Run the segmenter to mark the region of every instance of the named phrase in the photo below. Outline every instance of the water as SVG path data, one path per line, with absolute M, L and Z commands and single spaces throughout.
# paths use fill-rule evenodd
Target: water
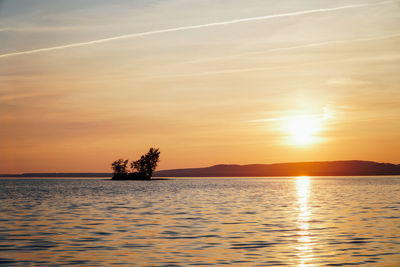
M 315 178 L 300 177 L 296 178 L 219 178 L 146 181 L 112 181 L 100 179 L 0 179 L 0 265 L 13 266 L 35 265 L 40 266 L 74 265 L 83 266 L 179 266 L 202 265 L 266 266 L 281 265 L 306 266 L 347 266 L 351 265 L 380 266 L 400 266 L 400 177 Z

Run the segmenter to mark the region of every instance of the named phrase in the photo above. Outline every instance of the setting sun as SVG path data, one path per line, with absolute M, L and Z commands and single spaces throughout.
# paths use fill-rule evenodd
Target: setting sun
M 313 143 L 317 141 L 317 134 L 321 129 L 321 119 L 314 116 L 297 116 L 288 120 L 287 126 L 286 128 L 289 134 L 290 138 L 291 144 L 298 145 L 305 145 Z

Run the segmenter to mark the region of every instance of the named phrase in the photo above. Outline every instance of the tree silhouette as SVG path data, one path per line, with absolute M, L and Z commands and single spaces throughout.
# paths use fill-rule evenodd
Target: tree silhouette
M 157 149 L 153 148 L 150 148 L 148 153 L 144 155 L 142 155 L 140 159 L 136 161 L 132 161 L 131 166 L 132 169 L 137 169 L 138 173 L 147 177 L 151 178 L 152 175 L 158 164 L 159 160 L 160 152 L 158 148 Z
M 112 168 L 114 172 L 114 175 L 120 175 L 127 174 L 128 172 L 127 168 L 128 160 L 118 159 L 112 163 Z
M 111 165 L 113 172 L 113 179 L 121 180 L 134 179 L 148 180 L 152 178 L 151 177 L 157 166 L 159 161 L 160 153 L 159 148 L 150 148 L 147 154 L 141 156 L 139 160 L 131 162 L 131 171 L 129 174 L 127 167 L 129 161 L 121 159 L 114 161 Z

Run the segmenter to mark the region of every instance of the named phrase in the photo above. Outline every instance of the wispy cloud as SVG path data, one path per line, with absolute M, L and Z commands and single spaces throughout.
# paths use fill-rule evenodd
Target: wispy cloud
M 56 46 L 9 53 L 0 55 L 0 58 L 23 55 L 38 53 L 84 46 L 91 45 L 124 39 L 142 37 L 152 35 L 174 32 L 198 29 L 210 27 L 229 25 L 233 24 L 266 20 L 273 19 L 305 15 L 317 13 L 330 12 L 342 10 L 346 9 L 359 8 L 371 6 L 381 5 L 389 3 L 393 3 L 390 1 L 385 1 L 381 2 L 378 2 L 363 4 L 348 5 L 330 8 L 324 8 L 307 10 L 285 13 L 253 17 L 243 18 L 230 20 L 221 22 L 217 22 L 195 25 L 184 26 L 172 28 L 151 31 L 121 35 L 107 38 L 100 39 L 89 41 Z
M 16 93 L 12 94 L 0 95 L 0 102 L 4 102 L 14 100 L 29 98 L 33 98 L 49 96 L 56 96 L 60 94 L 56 93 L 52 93 L 38 92 L 29 93 L 31 92 L 27 92 L 25 93 Z
M 370 38 L 365 38 L 345 40 L 333 41 L 321 42 L 295 46 L 286 47 L 270 49 L 262 52 L 244 53 L 239 55 L 235 55 L 223 57 L 219 57 L 212 59 L 208 59 L 207 61 L 217 60 L 224 59 L 246 55 L 250 55 L 263 54 L 281 51 L 286 50 L 291 50 L 311 47 L 315 47 L 328 45 L 348 43 L 354 42 L 373 41 L 389 39 L 396 38 L 400 38 L 400 33 L 395 34 Z M 184 77 L 203 76 L 223 74 L 241 73 L 248 72 L 253 72 L 273 70 L 290 68 L 304 66 L 312 65 L 320 62 L 309 62 L 300 64 L 280 66 L 274 67 L 265 67 L 245 68 L 227 69 L 223 69 L 212 71 L 199 72 L 184 74 L 163 75 L 155 76 L 159 78 Z M 356 60 L 359 58 L 348 58 L 344 59 L 337 59 L 324 61 L 327 62 L 340 62 L 352 60 Z M 202 61 L 200 60 L 198 61 L 183 62 L 185 63 L 194 63 Z M 392 56 L 391 59 L 395 59 Z
M 87 27 L 81 26 L 19 26 L 17 27 L 8 27 L 0 28 L 0 32 L 17 32 L 38 33 L 49 32 L 66 31 L 70 31 L 83 30 L 81 29 L 88 30 L 93 28 L 88 26 Z
M 339 40 L 334 40 L 321 42 L 317 42 L 306 44 L 293 46 L 281 47 L 274 48 L 261 51 L 248 52 L 244 53 L 230 55 L 224 56 L 199 59 L 182 62 L 182 64 L 188 64 L 204 62 L 223 60 L 245 56 L 261 55 L 269 53 L 290 50 L 294 50 L 298 49 L 325 46 L 339 44 L 343 44 L 357 42 L 376 41 L 389 39 L 396 38 L 400 37 L 400 33 L 394 33 L 396 34 L 385 35 L 383 36 L 369 37 L 353 39 Z
M 328 45 L 337 44 L 342 44 L 352 42 L 358 42 L 369 41 L 382 40 L 395 38 L 400 37 L 400 33 L 396 33 L 396 34 L 374 37 L 343 40 L 330 41 L 313 43 L 309 44 L 295 46 L 285 47 L 278 48 L 269 50 L 267 52 L 290 50 L 302 48 L 315 47 Z M 260 52 L 258 53 L 253 53 L 256 54 L 260 54 L 265 52 Z
M 284 121 L 300 119 L 304 117 L 305 117 L 320 121 L 325 121 L 333 117 L 333 112 L 329 107 L 325 106 L 322 111 L 322 113 L 307 113 L 301 114 L 303 113 L 299 111 L 295 111 L 296 114 L 297 112 L 297 115 L 287 116 L 282 116 L 265 118 L 259 119 L 250 120 L 247 122 L 254 123 L 272 122 L 279 121 Z

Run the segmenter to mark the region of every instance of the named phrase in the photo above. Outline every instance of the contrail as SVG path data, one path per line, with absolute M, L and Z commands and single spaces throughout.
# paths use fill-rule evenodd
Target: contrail
M 376 37 L 345 40 L 331 41 L 315 43 L 303 45 L 294 46 L 279 48 L 271 49 L 266 51 L 243 54 L 242 55 L 266 54 L 267 53 L 285 50 L 299 49 L 303 48 L 323 46 L 325 45 L 340 44 L 352 42 L 360 42 L 382 40 L 400 37 L 400 33 L 395 34 Z M 210 71 L 195 73 L 184 74 L 172 75 L 161 75 L 156 77 L 166 78 L 175 77 L 188 77 L 203 76 L 223 74 L 227 74 L 249 72 L 253 72 L 273 70 L 282 69 L 292 68 L 294 66 L 280 66 L 276 67 L 263 67 L 245 68 L 227 69 L 223 69 L 214 71 Z M 299 67 L 302 66 L 306 66 L 315 64 L 315 62 L 312 62 L 295 65 Z M 328 61 L 329 62 L 343 62 L 342 58 Z M 223 58 L 238 56 L 234 55 L 232 56 L 228 56 Z M 221 58 L 217 58 L 216 60 L 223 59 Z
M 315 64 L 321 62 L 307 62 L 309 63 L 305 63 L 293 65 L 289 65 L 273 67 L 261 67 L 247 68 L 225 69 L 213 71 L 200 72 L 196 73 L 182 74 L 170 75 L 166 75 L 152 76 L 150 77 L 164 78 L 187 77 L 193 77 L 206 76 L 222 74 L 247 73 L 245 72 L 256 72 L 276 70 L 295 68 L 295 67 L 299 68 L 302 67 L 311 66 Z M 323 61 L 328 63 L 343 62 L 354 60 L 358 60 L 357 59 L 351 58 L 347 58 L 349 59 L 339 59 Z
M 17 52 L 9 53 L 0 55 L 0 58 L 22 55 L 38 53 L 49 51 L 71 48 L 84 46 L 108 42 L 117 40 L 140 37 L 158 34 L 181 31 L 204 28 L 210 27 L 227 25 L 248 22 L 267 20 L 271 19 L 304 15 L 316 13 L 328 12 L 346 9 L 365 7 L 369 6 L 382 5 L 392 1 L 382 1 L 384 2 L 379 2 L 363 4 L 349 5 L 342 6 L 330 8 L 325 8 L 309 10 L 278 14 L 237 19 L 220 22 L 216 22 L 204 24 L 186 26 L 164 29 L 145 32 L 128 34 L 107 38 L 84 42 L 74 43 L 70 44 L 51 47 L 29 50 Z
M 378 40 L 382 40 L 395 38 L 400 37 L 400 32 L 396 34 L 388 35 L 376 37 L 364 38 L 345 40 L 330 41 L 315 43 L 302 45 L 287 47 L 278 48 L 272 49 L 266 52 L 273 52 L 276 51 L 289 50 L 302 48 L 315 47 L 327 45 L 338 44 L 353 42 L 373 41 Z M 265 53 L 265 52 L 256 52 L 253 54 L 258 54 Z
M 194 60 L 186 61 L 181 64 L 188 64 L 204 62 L 223 60 L 227 59 L 240 57 L 245 56 L 261 55 L 269 53 L 282 51 L 289 50 L 293 50 L 305 48 L 325 46 L 327 45 L 342 44 L 356 42 L 375 41 L 389 39 L 396 38 L 400 37 L 400 32 L 395 34 L 387 35 L 375 37 L 362 38 L 354 39 L 340 40 L 336 40 L 320 42 L 311 43 L 302 45 L 291 46 L 274 48 L 262 51 L 249 52 L 218 57 L 206 58 Z

